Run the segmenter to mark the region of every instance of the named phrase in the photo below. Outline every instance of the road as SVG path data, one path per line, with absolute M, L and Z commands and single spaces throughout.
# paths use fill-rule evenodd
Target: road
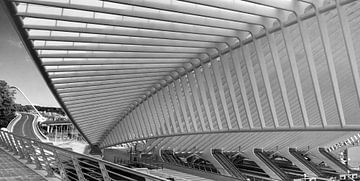
M 34 119 L 34 115 L 21 113 L 22 116 L 20 120 L 15 124 L 13 129 L 13 133 L 17 135 L 22 136 L 33 139 L 38 139 L 35 134 L 32 127 L 32 123 Z

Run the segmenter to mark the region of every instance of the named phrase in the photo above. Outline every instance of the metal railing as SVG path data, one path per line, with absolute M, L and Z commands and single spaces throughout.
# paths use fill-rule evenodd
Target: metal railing
M 0 131 L 0 144 L 7 150 L 14 153 L 16 155 L 20 156 L 20 159 L 26 159 L 28 164 L 35 164 L 36 168 L 34 169 L 44 169 L 47 173 L 47 177 L 61 177 L 61 180 L 70 181 L 76 181 L 78 180 L 83 181 L 87 180 L 92 181 L 92 180 L 103 181 L 123 180 L 134 181 L 165 181 L 167 180 L 153 175 L 144 173 L 119 165 L 103 160 L 98 159 L 93 157 L 73 152 L 72 151 L 60 148 L 21 136 L 5 131 Z

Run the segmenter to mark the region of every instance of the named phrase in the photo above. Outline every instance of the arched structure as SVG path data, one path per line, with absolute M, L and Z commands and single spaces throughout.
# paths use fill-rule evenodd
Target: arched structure
M 165 0 L 112 0 L 96 1 L 62 0 L 56 1 L 22 0 L 5 0 L 7 11 L 28 50 L 57 99 L 89 143 L 103 148 L 118 144 L 147 140 L 145 151 L 157 148 L 171 149 L 181 152 L 203 152 L 215 147 L 231 151 L 251 152 L 255 148 L 280 151 L 292 147 L 308 151 L 335 143 L 350 135 L 354 135 L 360 128 L 360 110 L 359 46 L 360 4 L 357 0 Z
M 22 90 L 15 86 L 11 86 L 10 88 L 15 89 L 23 95 L 28 102 L 36 112 L 38 115 L 40 119 L 40 121 L 45 121 L 45 119 L 41 114 L 36 108 L 32 102 L 30 100 L 24 93 Z

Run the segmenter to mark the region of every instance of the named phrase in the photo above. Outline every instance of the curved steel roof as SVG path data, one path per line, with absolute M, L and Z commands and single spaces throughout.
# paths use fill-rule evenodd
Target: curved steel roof
M 350 131 L 359 131 L 359 109 L 360 85 L 358 67 L 358 55 L 355 44 L 360 40 L 357 31 L 359 24 L 356 8 L 360 6 L 356 0 L 322 1 L 318 0 L 135 0 L 6 0 L 9 13 L 29 52 L 33 57 L 49 86 L 62 106 L 88 142 L 102 147 L 139 140 L 152 139 L 148 144 L 159 143 L 172 147 L 188 142 L 183 151 L 216 138 L 212 146 L 220 146 L 224 143 L 233 148 L 272 136 L 282 143 L 289 143 L 295 138 L 305 147 L 328 143 Z M 320 141 L 309 140 L 318 131 L 322 131 Z

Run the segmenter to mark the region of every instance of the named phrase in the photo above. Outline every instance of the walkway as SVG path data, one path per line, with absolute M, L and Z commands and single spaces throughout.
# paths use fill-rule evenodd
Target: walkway
M 0 181 L 45 181 L 46 179 L 39 175 L 29 168 L 12 156 L 7 153 L 1 149 L 0 150 Z

